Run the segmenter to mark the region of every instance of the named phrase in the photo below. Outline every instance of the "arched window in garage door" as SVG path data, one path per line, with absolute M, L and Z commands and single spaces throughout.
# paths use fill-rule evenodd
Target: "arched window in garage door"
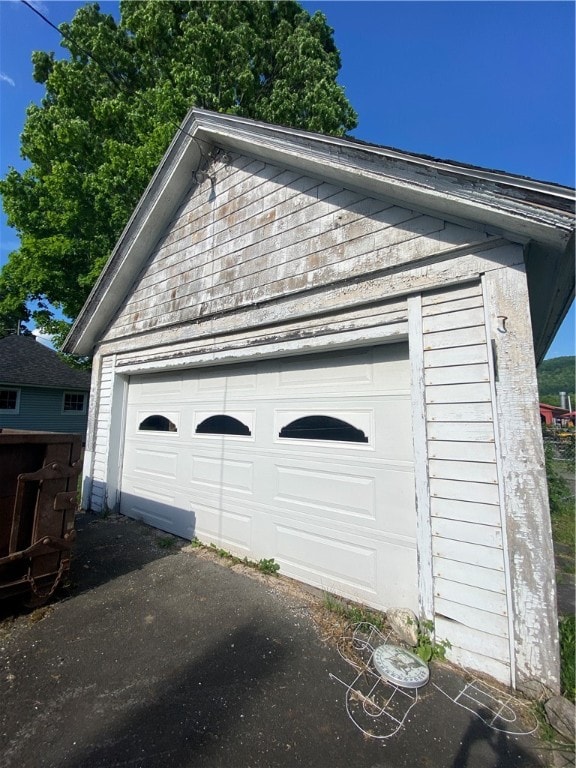
M 249 427 L 237 418 L 224 414 L 217 414 L 207 418 L 198 424 L 195 430 L 196 434 L 215 434 L 245 436 L 251 436 L 251 431 Z
M 177 432 L 177 427 L 171 420 L 164 416 L 159 414 L 155 414 L 147 417 L 139 424 L 138 431 L 148 431 L 171 432 Z
M 322 415 L 311 415 L 304 417 L 298 418 L 282 428 L 279 434 L 279 438 L 287 438 L 307 440 L 320 440 L 335 441 L 368 443 L 368 438 L 362 430 L 345 421 L 334 417 Z

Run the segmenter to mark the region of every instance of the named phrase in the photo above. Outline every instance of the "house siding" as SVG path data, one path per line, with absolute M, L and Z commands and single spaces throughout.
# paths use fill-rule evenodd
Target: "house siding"
M 99 373 L 98 390 L 99 394 L 98 401 L 98 407 L 94 413 L 94 429 L 91 438 L 91 484 L 90 499 L 88 505 L 93 512 L 104 512 L 108 505 L 107 495 L 108 464 L 109 448 L 109 437 L 111 425 L 112 391 L 113 383 L 114 361 L 111 356 L 97 361 L 97 369 Z
M 449 639 L 451 646 L 448 656 L 455 662 L 487 672 L 500 680 L 509 681 L 511 677 L 510 639 L 502 521 L 492 401 L 491 374 L 485 323 L 485 308 L 480 280 L 466 285 L 423 294 L 421 300 L 423 390 L 430 518 L 433 620 L 437 640 Z
M 80 392 L 71 388 L 66 390 L 12 385 L 4 385 L 11 389 L 16 389 L 20 390 L 19 412 L 13 414 L 5 412 L 0 412 L 0 428 L 48 431 L 55 432 L 85 434 L 87 426 L 87 414 L 62 413 L 64 392 Z M 89 392 L 85 392 L 86 400 Z
M 165 232 L 129 298 L 104 337 L 109 340 L 202 319 L 310 291 L 315 287 L 347 281 L 384 271 L 396 271 L 405 264 L 496 239 L 481 231 L 453 224 L 301 175 L 237 155 L 230 164 L 211 168 L 212 177 L 191 193 Z

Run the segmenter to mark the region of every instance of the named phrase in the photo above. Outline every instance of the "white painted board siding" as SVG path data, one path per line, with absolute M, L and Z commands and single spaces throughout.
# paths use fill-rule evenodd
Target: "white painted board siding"
M 424 371 L 429 469 L 435 625 L 437 639 L 448 638 L 453 646 L 448 656 L 455 661 L 492 674 L 507 684 L 511 680 L 508 605 L 506 592 L 499 482 L 494 439 L 493 410 L 482 292 L 480 283 L 422 295 Z
M 106 337 L 110 340 L 137 332 L 199 320 L 204 317 L 279 298 L 388 269 L 397 269 L 402 264 L 495 240 L 482 231 L 453 224 L 308 177 L 235 155 L 227 166 L 219 165 L 207 170 L 211 178 L 192 189 L 168 227 Z M 466 313 L 465 303 L 454 310 Z
M 107 480 L 109 447 L 109 434 L 111 423 L 112 390 L 114 377 L 114 359 L 109 356 L 100 359 L 100 374 L 99 393 L 93 437 L 92 468 L 92 478 L 89 505 L 90 509 L 95 512 L 101 512 L 105 510 L 106 504 Z

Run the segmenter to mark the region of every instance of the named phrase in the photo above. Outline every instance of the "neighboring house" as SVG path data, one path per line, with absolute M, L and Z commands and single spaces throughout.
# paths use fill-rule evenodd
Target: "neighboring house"
M 554 569 L 535 365 L 543 356 L 574 295 L 574 191 L 556 185 L 366 144 L 193 109 L 166 153 L 66 341 L 65 350 L 93 357 L 92 399 L 85 464 L 84 505 L 95 510 L 111 508 L 187 538 L 196 537 L 252 559 L 274 558 L 286 575 L 380 609 L 404 605 L 434 623 L 437 637 L 451 641 L 450 659 L 516 686 L 533 677 L 558 690 L 558 651 Z
M 55 351 L 36 341 L 34 336 L 24 335 L 10 335 L 0 339 L 0 428 L 5 428 L 86 434 L 90 380 L 90 374 L 73 369 L 62 361 Z
M 570 420 L 571 413 L 567 409 L 542 403 L 539 403 L 539 407 L 541 422 L 547 426 L 560 425 L 567 425 Z

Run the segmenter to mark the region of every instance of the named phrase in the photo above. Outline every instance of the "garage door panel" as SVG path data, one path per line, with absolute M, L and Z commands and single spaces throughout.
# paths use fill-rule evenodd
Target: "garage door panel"
M 379 478 L 377 518 L 381 529 L 392 534 L 409 537 L 414 542 L 416 537 L 416 521 L 413 471 L 403 471 L 396 468 L 383 471 Z
M 255 364 L 248 366 L 229 366 L 227 372 L 223 374 L 223 370 L 213 369 L 200 370 L 195 379 L 197 392 L 201 397 L 218 398 L 223 400 L 222 396 L 233 397 L 240 393 L 244 395 L 251 392 L 255 393 L 257 389 L 257 369 Z
M 392 461 L 413 463 L 413 450 L 411 426 L 412 416 L 412 407 L 410 399 L 406 397 L 398 398 L 384 399 L 375 407 L 375 419 L 378 426 L 376 434 L 375 447 L 378 457 Z
M 128 516 L 146 523 L 152 526 L 190 540 L 194 539 L 195 521 L 179 494 L 172 494 L 159 492 L 154 493 L 144 486 L 133 486 L 127 491 L 122 491 L 122 512 Z
M 275 386 L 280 396 L 287 390 L 291 392 L 302 390 L 312 391 L 317 390 L 324 392 L 329 391 L 341 392 L 342 385 L 354 386 L 363 389 L 372 388 L 374 383 L 373 366 L 373 350 L 369 348 L 351 353 L 334 353 L 328 356 L 319 356 L 314 359 L 304 358 L 291 359 L 287 357 L 279 363 L 276 379 Z
M 244 409 L 230 405 L 218 407 L 214 407 L 209 410 L 195 410 L 193 414 L 193 424 L 191 432 L 197 442 L 205 439 L 207 448 L 217 442 L 221 444 L 225 441 L 239 440 L 244 441 L 254 440 L 256 414 L 255 409 L 245 410 L 246 403 L 244 403 Z M 223 429 L 219 432 L 214 431 L 218 426 L 211 427 L 209 432 L 204 429 L 205 425 L 215 418 Z M 239 433 L 230 431 L 230 426 L 239 427 L 246 431 Z M 226 423 L 222 424 L 222 419 L 227 419 Z
M 193 487 L 199 484 L 227 490 L 240 491 L 246 493 L 252 493 L 254 480 L 254 466 L 252 461 L 241 461 L 216 457 L 205 457 L 197 456 L 192 459 L 191 466 L 191 483 Z
M 157 402 L 165 398 L 179 398 L 183 390 L 183 383 L 182 376 L 177 374 L 152 374 L 139 377 L 135 385 L 136 389 L 134 393 L 137 397 L 139 402 Z
M 386 547 L 379 561 L 378 590 L 383 599 L 384 608 L 403 606 L 409 607 L 418 613 L 418 594 L 416 581 L 407 575 L 417 574 L 417 554 L 415 544 L 411 545 L 389 542 Z
M 178 472 L 178 452 L 175 450 L 169 451 L 141 447 L 136 449 L 131 453 L 129 465 L 125 468 L 135 476 L 148 476 L 152 478 L 176 480 Z
M 295 576 L 304 572 L 315 581 L 316 586 L 323 587 L 327 579 L 333 582 L 376 594 L 376 567 L 377 553 L 374 547 L 366 545 L 360 546 L 324 535 L 320 535 L 299 528 L 276 524 L 276 543 L 277 559 L 281 564 L 283 572 Z
M 276 527 L 276 559 L 281 566 L 281 572 L 324 590 L 334 592 L 356 601 L 385 609 L 395 606 L 407 606 L 417 610 L 418 604 L 417 586 L 414 579 L 406 578 L 406 573 L 416 573 L 417 557 L 414 543 L 406 541 L 374 541 L 352 536 L 352 541 L 344 541 L 332 536 L 328 530 L 323 532 L 307 530 L 301 526 L 292 528 L 279 523 Z
M 276 465 L 276 491 L 274 502 L 289 502 L 301 505 L 313 513 L 324 515 L 328 512 L 343 512 L 350 516 L 375 519 L 375 477 L 363 477 L 339 471 L 318 470 Z
M 396 397 L 388 399 L 383 396 L 377 400 L 372 399 L 360 400 L 361 408 L 350 409 L 350 400 L 332 401 L 312 399 L 304 404 L 300 401 L 292 401 L 299 407 L 290 409 L 288 402 L 283 401 L 284 407 L 275 407 L 274 412 L 274 447 L 283 450 L 290 445 L 294 452 L 324 454 L 328 456 L 344 455 L 354 460 L 369 461 L 372 456 L 382 459 L 401 462 L 413 462 L 413 448 L 410 426 L 412 417 L 411 402 L 408 397 Z M 369 442 L 347 442 L 324 440 L 309 440 L 279 437 L 282 430 L 301 417 L 308 414 L 321 415 L 336 418 L 363 432 Z M 255 434 L 258 438 L 258 423 Z
M 274 464 L 265 474 L 269 484 L 270 509 L 288 511 L 305 519 L 320 520 L 332 525 L 360 525 L 373 532 L 384 531 L 414 540 L 416 535 L 413 469 L 409 466 L 403 467 L 388 467 L 376 463 L 368 468 L 359 466 L 355 474 L 346 463 L 332 464 L 328 470 L 325 464 L 308 460 L 304 469 L 295 459 L 292 463 Z
M 418 610 L 414 482 L 407 345 L 397 345 L 178 372 L 172 382 L 169 375 L 132 377 L 129 384 L 121 502 L 122 511 L 162 529 L 210 543 L 251 559 L 274 558 L 285 574 L 379 608 L 402 605 Z M 170 417 L 178 432 L 162 431 L 165 421 L 155 419 L 149 432 L 138 428 L 143 413 Z M 291 419 L 302 421 L 278 436 Z
M 194 502 L 191 507 L 192 514 L 195 520 L 195 534 L 201 541 L 223 547 L 237 555 L 245 555 L 252 551 L 252 515 L 249 510 L 244 513 L 223 508 L 217 509 L 208 505 Z

